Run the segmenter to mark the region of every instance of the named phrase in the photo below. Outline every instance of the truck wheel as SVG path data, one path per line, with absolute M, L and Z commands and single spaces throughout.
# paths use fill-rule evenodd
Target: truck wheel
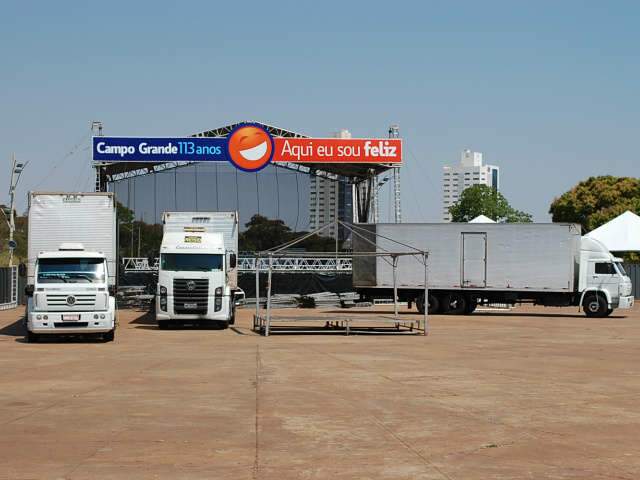
M 114 341 L 115 335 L 115 329 L 103 334 L 102 338 L 104 342 L 110 342 Z
M 467 315 L 472 314 L 475 310 L 477 307 L 477 299 L 470 296 L 467 300 L 467 305 L 464 312 Z
M 443 313 L 454 315 L 459 315 L 465 313 L 468 303 L 467 299 L 465 295 L 461 293 L 450 293 L 446 298 L 444 305 L 445 312 Z
M 39 339 L 39 336 L 36 334 L 30 331 L 28 331 L 25 337 L 26 342 L 29 343 L 37 343 Z
M 232 310 L 232 313 L 229 320 L 228 324 L 230 325 L 234 325 L 235 323 L 236 314 L 236 310 L 234 307 Z
M 433 294 L 429 294 L 429 304 L 428 309 L 429 307 L 428 313 L 433 314 L 439 312 L 440 308 L 440 302 L 438 298 Z M 417 310 L 420 314 L 424 314 L 424 293 L 415 300 Z
M 585 297 L 583 304 L 584 311 L 587 317 L 603 317 L 607 315 L 608 307 L 607 303 L 605 299 L 602 295 L 598 294 L 590 294 Z
M 606 313 L 606 316 L 610 316 L 613 313 L 614 309 L 608 309 Z

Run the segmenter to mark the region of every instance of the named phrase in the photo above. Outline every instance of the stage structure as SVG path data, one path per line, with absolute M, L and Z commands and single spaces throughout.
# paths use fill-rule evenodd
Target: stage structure
M 353 187 L 354 197 L 353 208 L 354 212 L 353 219 L 357 224 L 372 221 L 373 205 L 379 185 L 377 179 L 378 175 L 394 169 L 394 209 L 396 222 L 400 222 L 400 206 L 399 171 L 401 164 L 401 142 L 398 136 L 397 129 L 394 125 L 389 141 L 398 146 L 398 151 L 393 160 L 386 164 L 383 153 L 376 161 L 353 157 L 340 161 L 323 161 L 322 158 L 311 156 L 293 161 L 273 158 L 273 166 L 315 176 L 319 176 L 337 181 L 338 177 L 346 177 Z M 96 148 L 101 138 L 112 139 L 116 137 L 103 137 L 101 128 L 94 142 L 95 191 L 106 191 L 109 183 L 161 172 L 194 164 L 199 161 L 172 161 L 169 154 L 166 159 L 154 155 L 153 160 L 137 161 L 130 161 L 120 158 L 113 160 L 104 160 Z M 272 138 L 276 147 L 284 139 L 308 139 L 310 144 L 335 141 L 358 142 L 362 139 L 315 139 L 302 134 L 258 122 L 240 122 L 218 128 L 201 132 L 186 138 L 203 139 L 225 139 L 244 126 L 257 126 L 267 132 Z M 386 147 L 366 145 L 367 150 Z

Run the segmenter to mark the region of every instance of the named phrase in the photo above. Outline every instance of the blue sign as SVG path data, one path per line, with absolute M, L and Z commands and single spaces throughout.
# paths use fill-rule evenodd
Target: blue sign
M 119 137 L 93 137 L 93 160 L 97 162 L 161 162 L 180 161 L 215 162 L 228 160 L 227 139 L 218 137 L 159 137 L 141 138 Z

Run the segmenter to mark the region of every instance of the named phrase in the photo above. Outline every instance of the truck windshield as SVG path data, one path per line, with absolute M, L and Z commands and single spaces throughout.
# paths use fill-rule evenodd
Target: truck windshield
M 222 270 L 223 262 L 223 256 L 220 254 L 161 254 L 161 269 L 172 271 L 218 271 Z
M 104 259 L 100 258 L 50 258 L 38 260 L 37 278 L 39 283 L 103 283 L 105 279 Z
M 618 262 L 615 262 L 615 265 L 620 275 L 626 276 L 626 272 L 624 268 L 622 263 Z

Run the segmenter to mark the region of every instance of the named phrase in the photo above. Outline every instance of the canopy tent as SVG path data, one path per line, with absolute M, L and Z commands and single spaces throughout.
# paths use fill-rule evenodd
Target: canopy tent
M 479 215 L 473 219 L 468 222 L 469 223 L 496 223 L 495 221 L 488 217 L 484 215 Z
M 587 237 L 596 239 L 601 242 L 611 251 L 617 252 L 640 251 L 640 217 L 629 210 L 622 214 L 587 234 Z

